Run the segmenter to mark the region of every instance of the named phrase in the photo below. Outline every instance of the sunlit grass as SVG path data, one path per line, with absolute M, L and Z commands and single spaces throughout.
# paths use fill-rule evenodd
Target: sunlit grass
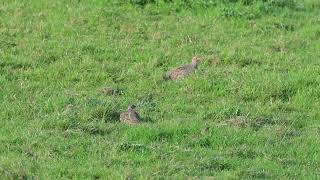
M 146 179 L 163 177 L 167 179 L 194 177 L 237 178 L 318 178 L 320 171 L 319 147 L 320 63 L 320 4 L 317 0 L 294 1 L 273 0 L 261 1 L 240 0 L 212 1 L 104 1 L 100 0 L 66 1 L 6 1 L 0 2 L 0 177 L 7 179 L 37 178 L 42 179 L 72 178 L 85 179 L 141 178 Z M 163 81 L 162 76 L 170 69 L 189 62 L 194 55 L 201 57 L 202 61 L 197 71 L 183 80 L 175 81 Z M 127 108 L 128 104 L 135 104 L 143 122 L 138 127 L 119 123 L 119 113 Z M 114 89 L 116 93 L 102 93 L 105 87 Z

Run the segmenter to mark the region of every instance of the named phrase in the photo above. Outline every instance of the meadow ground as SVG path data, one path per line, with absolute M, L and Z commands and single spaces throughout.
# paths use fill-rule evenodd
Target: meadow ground
M 299 178 L 316 179 L 320 174 L 320 0 L 235 0 L 197 1 L 179 0 L 175 1 L 127 0 L 45 0 L 39 1 L 1 0 L 0 6 L 0 179 L 43 179 L 74 178 L 78 179 L 163 178 L 209 177 L 222 178 Z M 189 62 L 194 54 L 204 59 L 194 74 L 180 81 L 163 81 L 162 76 L 169 69 Z M 120 112 L 133 102 L 143 118 L 143 123 L 136 126 L 124 125 L 117 120 Z M 118 91 L 115 95 L 103 94 L 99 89 L 110 86 Z M 209 127 L 208 132 L 200 133 L 204 127 Z

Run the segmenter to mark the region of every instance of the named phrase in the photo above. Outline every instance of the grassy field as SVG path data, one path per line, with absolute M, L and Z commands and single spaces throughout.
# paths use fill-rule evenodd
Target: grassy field
M 38 0 L 1 0 L 0 6 L 0 179 L 125 179 L 182 179 L 195 177 L 225 179 L 239 178 L 316 179 L 320 176 L 320 0 L 213 0 L 209 1 L 173 0 Z M 202 58 L 198 71 L 181 81 L 162 81 L 163 74 L 170 69 L 190 62 L 194 55 Z M 127 108 L 128 104 L 135 104 L 144 122 L 139 125 L 127 125 L 119 122 L 119 113 Z M 113 95 L 100 93 L 103 87 L 112 87 L 118 92 Z M 210 127 L 208 132 L 201 133 L 202 128 Z

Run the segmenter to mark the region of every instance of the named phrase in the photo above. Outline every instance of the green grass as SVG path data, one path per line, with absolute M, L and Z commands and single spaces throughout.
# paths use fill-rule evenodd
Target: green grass
M 320 175 L 320 21 L 320 2 L 316 0 L 231 0 L 201 1 L 103 0 L 45 0 L 39 1 L 23 0 L 5 0 L 0 3 L 0 179 L 55 179 L 59 178 L 92 179 L 149 178 L 180 179 L 191 177 L 210 177 L 227 179 L 238 178 L 272 178 L 317 179 Z M 189 62 L 194 54 L 204 59 L 195 73 L 181 81 L 163 81 L 162 76 L 169 69 Z M 136 127 L 118 122 L 118 114 L 130 104 L 135 104 L 144 122 Z M 102 94 L 99 90 L 104 87 L 112 87 L 120 93 L 113 96 Z M 209 126 L 207 134 L 201 134 L 201 129 Z

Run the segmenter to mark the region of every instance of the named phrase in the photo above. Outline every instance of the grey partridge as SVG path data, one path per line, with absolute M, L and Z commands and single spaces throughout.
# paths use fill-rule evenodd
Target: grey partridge
M 121 113 L 120 116 L 120 121 L 124 123 L 131 124 L 136 124 L 140 123 L 140 118 L 138 113 L 134 110 L 135 106 L 131 105 L 130 105 L 127 110 Z
M 189 64 L 179 67 L 167 72 L 165 76 L 164 77 L 165 80 L 172 80 L 184 78 L 186 76 L 192 73 L 196 69 L 197 69 L 198 64 L 200 59 L 197 57 L 193 57 L 192 60 L 191 64 Z

